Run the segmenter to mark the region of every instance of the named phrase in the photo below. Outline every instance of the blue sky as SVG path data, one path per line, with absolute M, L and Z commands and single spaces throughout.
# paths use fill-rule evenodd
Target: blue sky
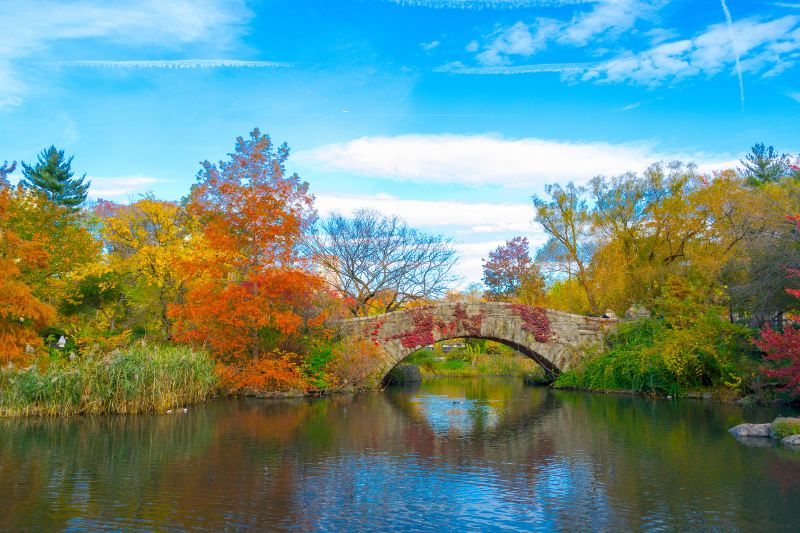
M 257 126 L 294 150 L 288 166 L 310 182 L 321 214 L 366 206 L 401 215 L 413 224 L 453 237 L 463 257 L 458 269 L 466 283 L 480 279 L 480 258 L 506 239 L 521 234 L 540 244 L 544 236 L 534 224 L 530 195 L 541 192 L 545 183 L 588 180 L 591 176 L 642 170 L 652 161 L 678 159 L 697 162 L 703 170 L 732 166 L 754 142 L 764 141 L 785 152 L 800 153 L 800 2 L 621 0 L 396 0 L 276 1 L 206 0 L 68 2 L 0 0 L 0 159 L 33 161 L 38 151 L 52 143 L 74 155 L 74 169 L 90 175 L 94 196 L 123 201 L 149 190 L 166 199 L 180 198 L 194 181 L 200 159 L 218 160 L 233 148 L 234 139 Z

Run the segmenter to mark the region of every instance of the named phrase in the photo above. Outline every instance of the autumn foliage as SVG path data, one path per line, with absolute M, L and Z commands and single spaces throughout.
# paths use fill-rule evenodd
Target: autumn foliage
M 25 362 L 31 349 L 42 344 L 38 330 L 52 322 L 55 317 L 55 311 L 53 307 L 39 300 L 34 294 L 30 285 L 26 284 L 23 274 L 24 270 L 47 269 L 49 255 L 38 242 L 22 239 L 13 229 L 9 223 L 16 208 L 27 200 L 22 189 L 13 189 L 0 185 L 0 353 L 4 364 Z
M 764 360 L 768 363 L 763 369 L 764 374 L 780 383 L 780 388 L 794 398 L 800 398 L 800 330 L 792 325 L 788 326 L 781 332 L 775 331 L 768 325 L 761 330 L 760 337 L 755 343 L 765 354 Z M 788 268 L 789 277 L 800 277 L 800 269 L 794 268 Z M 792 222 L 800 229 L 800 216 L 790 216 L 786 218 Z M 795 297 L 800 297 L 800 290 L 794 289 L 786 289 L 786 292 Z M 799 319 L 795 314 L 789 317 L 794 320 Z
M 180 300 L 170 306 L 169 317 L 175 321 L 174 336 L 176 340 L 207 346 L 218 359 L 237 368 L 232 375 L 222 372 L 223 378 L 236 388 L 300 386 L 298 373 L 284 350 L 292 351 L 307 328 L 318 326 L 322 308 L 315 301 L 323 286 L 298 253 L 298 242 L 316 216 L 307 184 L 296 175 L 287 175 L 284 164 L 289 154 L 286 144 L 275 148 L 269 137 L 255 129 L 248 139 L 239 138 L 229 160 L 213 164 L 205 161 L 188 198 L 187 213 L 194 227 L 187 240 L 192 251 L 175 264 L 184 283 Z

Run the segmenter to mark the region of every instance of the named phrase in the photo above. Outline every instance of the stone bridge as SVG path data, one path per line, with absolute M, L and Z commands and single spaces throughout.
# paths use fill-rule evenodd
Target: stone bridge
M 520 304 L 492 302 L 463 302 L 438 304 L 369 317 L 344 320 L 338 323 L 341 334 L 369 340 L 381 348 L 381 370 L 383 375 L 413 352 L 436 342 L 456 338 L 473 338 L 491 340 L 508 346 L 533 359 L 552 377 L 575 366 L 586 354 L 589 347 L 603 344 L 607 332 L 617 323 L 616 319 L 594 318 Z

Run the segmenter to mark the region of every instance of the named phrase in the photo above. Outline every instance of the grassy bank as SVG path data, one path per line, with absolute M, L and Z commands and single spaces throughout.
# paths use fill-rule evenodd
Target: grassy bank
M 217 381 L 213 362 L 207 354 L 182 346 L 147 346 L 136 344 L 103 356 L 86 356 L 73 361 L 50 361 L 21 370 L 8 368 L 0 370 L 0 416 L 95 414 L 123 414 L 165 410 L 175 407 L 203 401 L 214 392 Z
M 659 395 L 685 396 L 702 391 L 713 391 L 722 396 L 734 396 L 746 389 L 748 376 L 752 375 L 756 362 L 750 341 L 753 331 L 715 316 L 706 316 L 685 327 L 673 327 L 661 320 L 646 319 L 620 324 L 616 333 L 607 340 L 608 348 L 605 352 L 589 359 L 580 368 L 562 373 L 553 385 L 557 388 L 568 388 L 592 391 L 630 392 Z
M 419 366 L 422 376 L 477 377 L 475 376 L 544 377 L 543 371 L 534 361 L 511 350 L 501 350 L 496 353 L 474 352 L 468 345 L 467 349 L 456 349 L 446 354 L 439 354 L 429 349 L 423 349 L 413 354 L 403 362 Z

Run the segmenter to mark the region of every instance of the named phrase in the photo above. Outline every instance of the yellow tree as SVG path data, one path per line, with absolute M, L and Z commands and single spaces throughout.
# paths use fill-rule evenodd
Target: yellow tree
M 534 195 L 533 200 L 536 210 L 536 220 L 550 236 L 550 240 L 543 249 L 547 256 L 547 262 L 560 265 L 569 282 L 574 279 L 583 291 L 592 313 L 597 313 L 599 306 L 597 292 L 592 283 L 590 266 L 592 245 L 591 240 L 591 214 L 587 205 L 585 188 L 569 183 L 565 187 L 555 184 L 545 186 L 545 192 L 550 198 L 544 198 Z
M 130 205 L 123 205 L 105 201 L 99 202 L 96 211 L 102 221 L 101 234 L 108 252 L 109 268 L 120 274 L 132 276 L 135 282 L 140 282 L 155 291 L 159 328 L 164 339 L 171 339 L 172 320 L 168 316 L 168 306 L 176 301 L 183 280 L 174 266 L 185 254 L 187 249 L 188 221 L 185 211 L 178 203 L 158 200 L 149 195 Z

